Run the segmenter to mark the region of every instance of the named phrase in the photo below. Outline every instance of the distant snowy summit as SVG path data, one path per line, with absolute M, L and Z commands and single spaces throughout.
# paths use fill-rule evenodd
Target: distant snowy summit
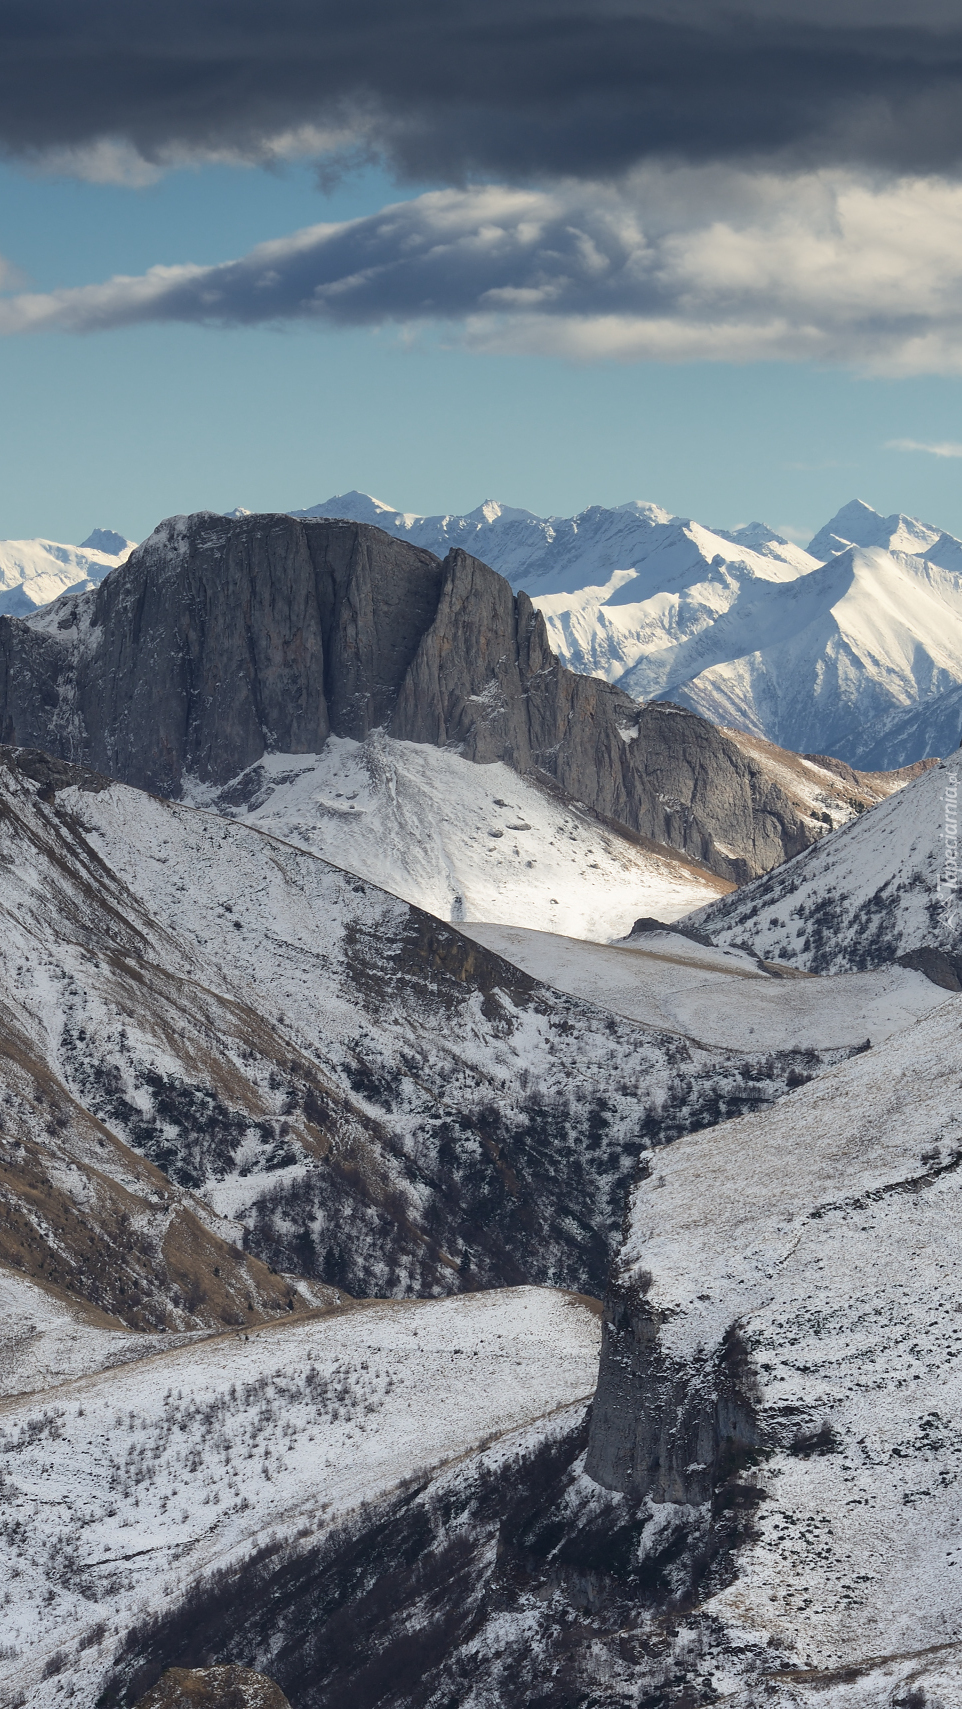
M 113 569 L 126 560 L 136 544 L 115 531 L 95 528 L 80 547 L 42 539 L 0 541 L 0 615 L 27 616 L 66 592 L 83 591 L 99 583 Z
M 528 592 L 545 617 L 552 646 L 569 668 L 616 683 L 638 700 L 668 700 L 796 752 L 828 754 L 865 769 L 892 769 L 958 747 L 962 722 L 962 543 L 944 530 L 900 513 L 884 517 L 859 499 L 846 504 L 803 549 L 757 520 L 736 530 L 712 529 L 641 500 L 610 508 L 592 506 L 572 517 L 543 517 L 489 500 L 465 515 L 422 516 L 398 510 L 366 494 L 351 492 L 293 514 L 366 521 L 441 555 L 460 545 Z

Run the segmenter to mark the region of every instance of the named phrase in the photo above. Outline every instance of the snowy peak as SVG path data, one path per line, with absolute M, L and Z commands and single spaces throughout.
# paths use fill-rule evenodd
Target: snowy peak
M 864 502 L 856 499 L 849 502 L 817 533 L 808 546 L 808 552 L 821 562 L 853 546 L 881 547 L 887 550 L 922 555 L 942 537 L 939 530 L 931 525 L 900 513 L 884 517 Z
M 95 529 L 81 547 L 55 542 L 44 538 L 0 541 L 0 615 L 27 616 L 68 591 L 80 591 L 98 584 L 108 573 L 126 560 L 134 545 L 115 531 Z
M 405 526 L 424 521 L 413 513 L 405 513 L 371 495 L 352 489 L 347 493 L 334 496 L 309 508 L 290 512 L 293 516 L 307 518 L 326 518 L 369 523 L 384 528 L 390 532 L 400 532 Z
M 466 521 L 492 525 L 498 522 L 522 521 L 527 522 L 540 520 L 535 514 L 525 509 L 508 506 L 489 498 L 465 516 Z
M 133 548 L 135 543 L 113 530 L 96 528 L 81 544 L 81 550 L 91 549 L 95 551 L 120 558 L 127 555 Z

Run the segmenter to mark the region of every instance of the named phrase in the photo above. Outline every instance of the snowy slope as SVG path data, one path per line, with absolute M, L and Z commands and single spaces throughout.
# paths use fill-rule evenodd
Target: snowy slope
M 599 1290 L 640 1150 L 690 1127 L 779 1095 L 798 1080 L 798 1053 L 760 1051 L 748 1076 L 742 1058 L 660 1033 L 539 984 L 432 916 L 264 831 L 6 751 L 0 758 L 0 1079 L 11 1100 L 0 1141 L 0 1258 L 88 1298 L 133 1327 L 187 1329 L 299 1304 L 283 1275 L 294 1272 L 355 1294 L 435 1294 L 527 1280 Z M 131 1247 L 121 1213 L 125 1199 L 140 1232 Z M 92 1267 L 87 1240 L 96 1226 L 101 1256 Z
M 962 683 L 962 577 L 907 554 L 852 547 L 822 567 L 786 584 L 743 585 L 736 599 L 711 627 L 652 649 L 624 678 L 621 685 L 639 698 L 663 697 L 691 707 L 712 720 L 756 732 L 784 748 L 837 755 L 858 766 L 869 756 L 876 770 L 889 763 L 878 722 Z
M 859 1709 L 962 1702 L 962 1446 L 960 1128 L 958 1110 L 944 1092 L 962 1073 L 962 1035 L 951 1003 L 878 1049 L 842 1065 L 774 1111 L 681 1141 L 664 1153 L 634 1196 L 630 1227 L 613 1287 L 587 1470 L 605 1480 L 629 1478 L 640 1497 L 648 1488 L 662 1517 L 703 1547 L 726 1510 L 710 1486 L 725 1476 L 723 1429 L 712 1439 L 711 1408 L 717 1401 L 728 1424 L 728 1507 L 748 1515 L 726 1582 L 697 1597 L 675 1653 L 676 1678 L 709 1680 L 726 1703 Z
M 83 1301 L 62 1299 L 4 1266 L 0 1266 L 0 1396 L 22 1396 L 52 1388 L 72 1379 L 90 1376 L 96 1371 L 146 1359 L 203 1338 L 205 1331 L 189 1335 L 124 1332 L 103 1314 Z
M 82 548 L 41 539 L 0 541 L 0 614 L 24 616 L 68 591 L 86 589 L 98 583 L 113 569 L 126 560 L 134 543 L 97 529 Z M 104 538 L 112 549 L 104 550 L 96 543 Z
M 621 945 L 600 945 L 514 927 L 480 924 L 464 928 L 472 937 L 545 982 L 628 1017 L 720 1047 L 751 1050 L 763 1043 L 771 1049 L 856 1047 L 869 1038 L 878 1043 L 945 1002 L 947 994 L 919 972 L 896 967 L 824 978 L 779 978 L 765 972 L 752 957 L 731 949 L 721 952 L 704 948 L 676 934 L 650 933 Z
M 862 730 L 852 748 L 858 750 L 860 765 L 871 766 L 878 761 L 891 766 L 910 763 L 909 756 L 926 755 L 949 755 L 957 749 L 962 738 L 962 685 L 950 688 L 900 712 L 888 713 L 874 729 L 870 726 Z
M 779 868 L 693 916 L 692 922 L 720 943 L 747 943 L 764 957 L 821 973 L 879 966 L 901 954 L 928 946 L 954 957 L 962 953 L 962 930 L 955 873 L 946 866 L 946 830 L 955 835 L 960 758 L 957 753 L 944 763 L 926 771 L 903 789 Z
M 683 639 L 713 631 L 721 616 L 747 602 L 762 603 L 770 586 L 794 582 L 799 575 L 816 568 L 816 560 L 789 544 L 767 552 L 753 549 L 694 523 L 673 519 L 651 533 L 643 556 L 638 554 L 628 568 L 619 565 L 603 583 L 570 590 L 527 589 L 545 617 L 552 646 L 571 668 L 618 682 L 638 698 L 654 698 L 656 692 L 647 681 L 639 687 L 625 673 Z
M 376 731 L 363 743 L 332 737 L 320 755 L 271 755 L 216 794 L 197 786 L 187 790 L 188 801 L 241 819 L 338 864 L 442 918 L 453 921 L 496 920 L 603 940 L 624 934 L 641 912 L 672 920 L 728 891 L 729 885 L 679 856 L 647 850 L 523 779 L 505 764 L 474 765 L 447 750 L 390 739 Z
M 573 1297 L 529 1288 L 434 1303 L 379 1304 L 342 1315 L 207 1341 L 56 1389 L 40 1400 L 7 1403 L 0 1414 L 5 1496 L 0 1541 L 0 1581 L 5 1589 L 0 1674 L 8 1696 L 38 1709 L 60 1703 L 67 1655 L 73 1702 L 93 1709 L 116 1646 L 134 1620 L 174 1605 L 202 1575 L 240 1561 L 266 1541 L 307 1544 L 416 1473 L 424 1477 L 505 1436 L 494 1460 L 510 1456 L 515 1432 L 592 1394 L 601 1329 L 596 1313 Z

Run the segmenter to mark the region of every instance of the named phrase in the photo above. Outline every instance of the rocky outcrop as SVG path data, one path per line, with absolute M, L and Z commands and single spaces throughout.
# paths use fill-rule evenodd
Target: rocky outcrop
M 290 1709 L 288 1700 L 279 1687 L 264 1675 L 243 1667 L 230 1665 L 208 1668 L 170 1668 L 152 1689 L 139 1699 L 135 1709 Z
M 629 1499 L 697 1505 L 710 1501 L 715 1490 L 744 1468 L 762 1443 L 755 1409 L 756 1383 L 738 1325 L 731 1325 L 718 1342 L 692 1360 L 675 1358 L 662 1344 L 658 1312 L 646 1300 L 648 1277 L 611 1285 L 605 1302 L 604 1345 L 586 1471 L 602 1487 L 628 1495 Z
M 187 775 L 221 787 L 267 752 L 316 752 L 331 734 L 359 738 L 381 726 L 400 739 L 454 746 L 475 762 L 503 760 L 635 832 L 683 851 L 726 879 L 741 882 L 808 846 L 819 832 L 751 755 L 698 715 L 666 704 L 640 705 L 605 682 L 568 672 L 550 651 L 542 616 L 501 577 L 459 549 L 441 561 L 368 525 L 267 515 L 230 519 L 205 513 L 167 521 L 95 590 L 63 597 L 32 620 L 0 618 L 0 739 L 41 749 L 167 796 L 180 796 Z
M 959 1605 L 949 1550 L 947 1504 L 957 1500 L 956 1363 L 959 1351 L 954 1284 L 960 1258 L 958 1202 L 962 1149 L 943 1091 L 961 1061 L 958 1021 L 950 1001 L 879 1049 L 863 1051 L 770 1111 L 687 1137 L 655 1154 L 632 1196 L 606 1307 L 600 1379 L 592 1413 L 585 1472 L 662 1523 L 712 1526 L 740 1508 L 745 1518 L 735 1564 L 737 1589 L 698 1590 L 690 1614 L 705 1646 L 700 1660 L 743 1645 L 724 1688 L 732 1704 L 809 1704 L 834 1681 L 845 1682 L 853 1706 L 956 1701 L 922 1670 L 945 1664 L 944 1607 Z M 805 1667 L 812 1692 L 795 1695 Z

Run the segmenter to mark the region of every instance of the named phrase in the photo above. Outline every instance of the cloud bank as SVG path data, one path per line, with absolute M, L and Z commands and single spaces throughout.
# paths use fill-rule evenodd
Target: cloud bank
M 826 164 L 880 168 L 897 173 L 956 172 L 962 163 L 962 20 L 952 0 L 780 0 L 463 0 L 146 0 L 0 0 L 0 148 L 83 173 L 137 176 L 189 158 L 273 160 L 292 150 L 373 150 L 409 180 L 459 184 L 479 175 L 513 183 L 559 177 L 611 178 L 651 160 L 777 162 L 797 169 Z
M 578 360 L 814 360 L 888 373 L 962 372 L 962 186 L 934 179 L 871 183 L 850 175 L 733 173 L 724 169 L 642 169 L 616 185 L 575 181 L 540 190 L 490 185 L 432 192 L 385 208 L 376 216 L 308 228 L 218 266 L 158 266 L 143 275 L 47 293 L 0 296 L 0 334 L 58 330 L 81 333 L 151 322 L 188 322 L 227 326 L 313 322 L 331 326 L 440 325 L 474 350 L 557 356 Z

